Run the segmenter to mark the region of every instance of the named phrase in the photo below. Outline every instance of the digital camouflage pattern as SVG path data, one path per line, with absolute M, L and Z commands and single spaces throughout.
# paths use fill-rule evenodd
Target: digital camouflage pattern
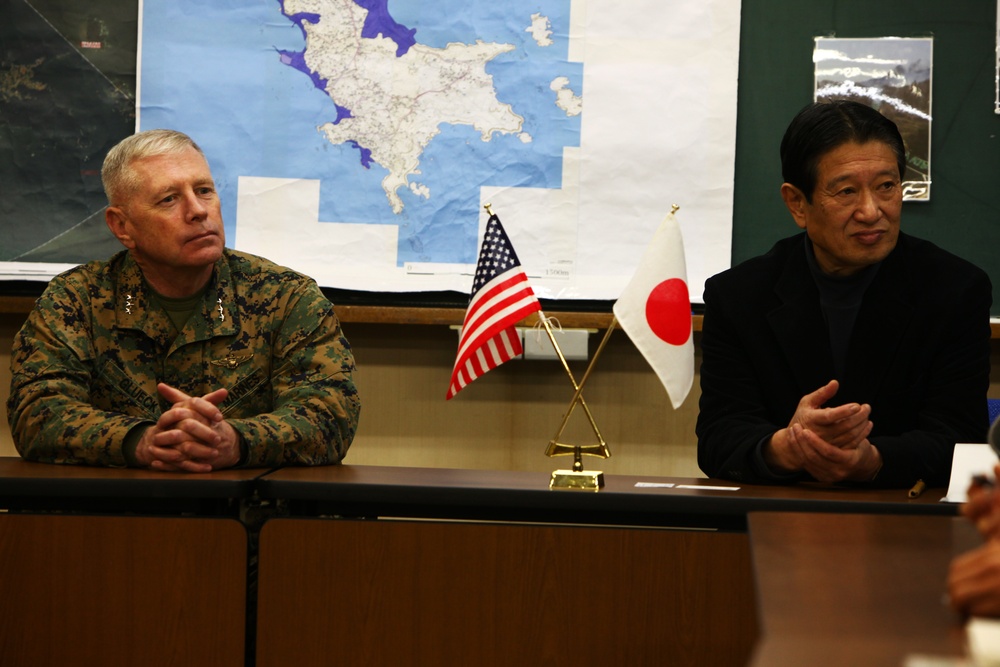
M 15 339 L 11 360 L 12 382 L 7 414 L 16 448 L 24 459 L 46 462 L 125 466 L 122 443 L 132 427 L 153 422 L 171 405 L 158 396 L 156 384 L 161 381 L 197 397 L 224 386 L 230 394 L 220 408 L 247 448 L 246 466 L 305 465 L 336 463 L 344 457 L 356 431 L 361 404 L 352 378 L 354 359 L 331 304 L 312 279 L 258 257 L 226 249 L 218 262 L 200 307 L 177 334 L 166 313 L 158 304 L 128 251 L 66 271 L 52 280 Z

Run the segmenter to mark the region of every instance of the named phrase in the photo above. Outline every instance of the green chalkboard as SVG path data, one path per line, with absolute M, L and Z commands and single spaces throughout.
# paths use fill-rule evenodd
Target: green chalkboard
M 929 202 L 905 202 L 902 217 L 902 231 L 927 239 L 985 269 L 994 284 L 993 315 L 1000 314 L 1000 182 L 1000 117 L 994 113 L 996 66 L 997 3 L 992 0 L 919 0 L 876 2 L 865 0 L 743 0 L 742 8 L 733 233 L 733 264 L 767 251 L 775 241 L 798 231 L 779 196 L 781 180 L 778 147 L 787 123 L 800 108 L 812 101 L 814 37 L 823 36 L 850 38 L 879 37 L 933 37 L 931 160 L 931 197 Z

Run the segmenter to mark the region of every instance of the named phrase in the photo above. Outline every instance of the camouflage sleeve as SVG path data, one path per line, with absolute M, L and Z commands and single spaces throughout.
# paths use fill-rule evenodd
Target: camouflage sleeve
M 92 383 L 94 352 L 89 310 L 81 296 L 55 282 L 46 289 L 15 338 L 11 356 L 11 388 L 7 405 L 8 419 L 16 448 L 24 459 L 41 462 L 117 466 L 126 466 L 121 444 L 130 429 L 145 420 L 123 414 L 96 409 L 90 403 L 89 387 Z
M 360 410 L 360 402 L 353 380 L 354 360 L 349 343 L 344 336 L 332 305 L 312 281 L 291 300 L 274 344 L 272 366 L 273 411 L 247 418 L 227 419 L 239 433 L 247 451 L 246 466 L 299 465 L 315 465 L 337 463 L 345 456 L 356 432 Z

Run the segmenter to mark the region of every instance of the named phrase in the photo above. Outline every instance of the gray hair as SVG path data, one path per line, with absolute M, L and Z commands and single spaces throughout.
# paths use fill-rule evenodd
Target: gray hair
M 105 192 L 109 205 L 114 206 L 122 205 L 124 196 L 137 190 L 139 185 L 138 177 L 130 165 L 135 161 L 144 158 L 162 155 L 180 153 L 192 147 L 204 156 L 202 149 L 187 135 L 178 131 L 166 129 L 155 129 L 137 133 L 126 138 L 113 147 L 104 159 L 101 175 Z

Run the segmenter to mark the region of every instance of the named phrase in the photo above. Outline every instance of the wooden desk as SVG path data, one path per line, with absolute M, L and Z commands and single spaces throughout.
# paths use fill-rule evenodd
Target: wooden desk
M 247 632 L 248 533 L 238 519 L 240 501 L 252 493 L 253 480 L 267 471 L 254 470 L 222 472 L 204 476 L 31 463 L 8 457 L 0 461 L 0 661 L 5 666 L 38 666 L 191 665 L 244 667 Z
M 955 507 L 939 504 L 940 488 L 910 502 L 905 490 L 873 491 L 823 488 L 744 487 L 735 491 L 635 486 L 641 484 L 735 485 L 712 480 L 609 476 L 601 492 L 549 491 L 547 473 L 346 466 L 275 471 L 259 480 L 259 494 L 281 502 L 295 518 L 270 519 L 261 529 L 256 663 L 261 667 L 291 664 L 302 667 L 336 664 L 479 665 L 746 665 L 758 634 L 745 515 L 759 508 L 821 512 L 863 511 L 904 514 L 955 514 Z M 326 515 L 340 520 L 308 518 Z
M 341 465 L 317 468 L 285 468 L 263 476 L 257 484 L 261 497 L 286 501 L 292 513 L 307 516 L 322 514 L 365 517 L 383 516 L 480 520 L 490 520 L 685 527 L 745 531 L 747 513 L 760 511 L 849 512 L 956 516 L 958 506 L 939 502 L 945 489 L 929 489 L 917 499 L 908 499 L 906 489 L 870 490 L 813 485 L 783 486 L 740 485 L 734 482 L 696 478 L 666 478 L 617 475 L 606 475 L 606 486 L 600 492 L 554 491 L 548 488 L 549 474 L 526 472 Z M 710 490 L 715 485 L 739 490 Z M 652 485 L 673 484 L 673 488 Z
M 963 656 L 964 634 L 960 620 L 943 604 L 947 567 L 954 555 L 981 543 L 972 525 L 960 518 L 869 515 L 765 514 L 750 515 L 750 544 L 753 555 L 762 641 L 755 651 L 753 666 L 782 666 L 903 665 L 907 655 Z
M 247 572 L 247 533 L 239 522 L 229 519 L 20 514 L 0 514 L 0 662 L 7 667 L 36 667 L 72 665 L 76 667 L 149 666 L 244 667 Z
M 892 523 L 928 514 L 953 515 L 957 508 L 937 502 L 944 491 L 933 489 L 910 501 L 905 490 L 867 491 L 819 487 L 745 487 L 730 492 L 705 487 L 735 485 L 714 480 L 609 476 L 602 492 L 549 491 L 547 473 L 343 466 L 187 475 L 29 463 L 0 457 L 0 509 L 0 562 L 0 654 L 4 665 L 241 664 L 255 660 L 243 647 L 256 638 L 256 665 L 402 664 L 745 665 L 759 636 L 746 517 L 751 511 L 872 512 Z M 246 500 L 260 496 L 273 516 L 260 530 L 258 593 L 255 597 L 246 529 L 234 519 Z M 769 635 L 765 650 L 781 650 L 785 639 Z M 927 518 L 949 523 L 948 515 Z
M 266 522 L 261 531 L 256 662 L 259 667 L 351 665 L 744 665 L 756 635 L 748 557 L 742 535 L 656 529 L 450 522 L 279 519 Z M 701 627 L 705 618 L 712 618 L 714 628 Z
M 240 502 L 253 494 L 255 480 L 269 471 L 261 469 L 230 470 L 201 475 L 156 472 L 146 470 L 48 464 L 28 462 L 16 457 L 0 457 L 0 509 L 34 511 L 113 512 L 218 515 L 238 516 Z

